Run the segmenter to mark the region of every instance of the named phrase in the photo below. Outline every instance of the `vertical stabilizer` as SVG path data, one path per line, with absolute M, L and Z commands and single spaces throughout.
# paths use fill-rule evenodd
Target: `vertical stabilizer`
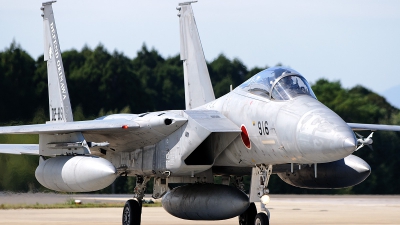
M 44 60 L 47 61 L 48 83 L 49 95 L 49 99 L 50 121 L 65 122 L 72 122 L 73 118 L 69 96 L 63 65 L 60 48 L 52 6 L 55 1 L 43 3 L 41 7 L 44 27 Z
M 185 95 L 186 109 L 192 109 L 198 107 L 214 100 L 215 98 L 203 51 L 200 39 L 191 5 L 192 2 L 186 2 L 184 3 L 180 3 L 177 9 L 180 11 L 178 15 L 180 22 L 180 57 L 183 61 L 184 71 Z

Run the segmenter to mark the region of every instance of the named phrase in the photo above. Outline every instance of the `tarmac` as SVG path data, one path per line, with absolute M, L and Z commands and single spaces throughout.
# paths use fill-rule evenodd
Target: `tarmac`
M 348 225 L 353 224 L 400 224 L 400 196 L 382 196 L 314 195 L 270 195 L 271 201 L 268 205 L 271 215 L 270 224 L 275 225 L 298 224 L 323 225 L 344 224 Z M 31 209 L 5 210 L 0 210 L 0 225 L 39 225 L 62 224 L 83 224 L 87 225 L 102 224 L 121 224 L 122 208 L 83 208 L 79 209 L 41 209 L 37 210 Z M 125 202 L 129 197 L 129 195 L 68 195 L 46 194 L 8 194 L 0 193 L 0 204 L 10 203 L 11 204 L 24 203 L 31 204 L 36 202 L 40 203 L 47 202 L 51 203 L 64 202 L 70 198 L 82 200 L 83 204 L 86 202 Z M 182 224 L 205 225 L 219 225 L 238 224 L 237 217 L 228 220 L 218 221 L 189 221 L 176 218 L 164 211 L 162 207 L 144 207 L 142 215 L 142 225 L 178 225 Z

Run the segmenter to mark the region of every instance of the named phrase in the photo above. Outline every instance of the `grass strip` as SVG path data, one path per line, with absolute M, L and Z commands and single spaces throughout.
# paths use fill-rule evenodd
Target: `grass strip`
M 53 209 L 74 208 L 123 208 L 125 204 L 123 203 L 88 203 L 76 204 L 69 201 L 65 202 L 67 203 L 47 204 L 38 204 L 40 203 L 32 204 L 0 204 L 0 210 L 17 209 Z M 161 203 L 156 202 L 158 203 L 150 204 L 145 203 L 144 202 L 143 207 L 161 207 Z

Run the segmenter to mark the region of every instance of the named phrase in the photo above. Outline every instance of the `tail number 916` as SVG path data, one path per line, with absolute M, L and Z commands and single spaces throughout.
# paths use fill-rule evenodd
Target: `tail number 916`
M 268 122 L 266 121 L 258 121 L 259 134 L 262 135 L 269 135 Z

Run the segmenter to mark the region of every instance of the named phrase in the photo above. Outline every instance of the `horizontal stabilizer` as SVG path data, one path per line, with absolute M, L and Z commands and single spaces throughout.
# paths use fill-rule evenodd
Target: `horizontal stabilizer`
M 16 154 L 21 155 L 19 154 L 35 155 L 39 155 L 39 145 L 37 144 L 0 144 L 0 153 L 12 154 Z
M 352 130 L 357 131 L 367 130 L 374 131 L 380 130 L 383 131 L 400 131 L 400 126 L 392 125 L 371 124 L 350 123 L 347 123 Z

